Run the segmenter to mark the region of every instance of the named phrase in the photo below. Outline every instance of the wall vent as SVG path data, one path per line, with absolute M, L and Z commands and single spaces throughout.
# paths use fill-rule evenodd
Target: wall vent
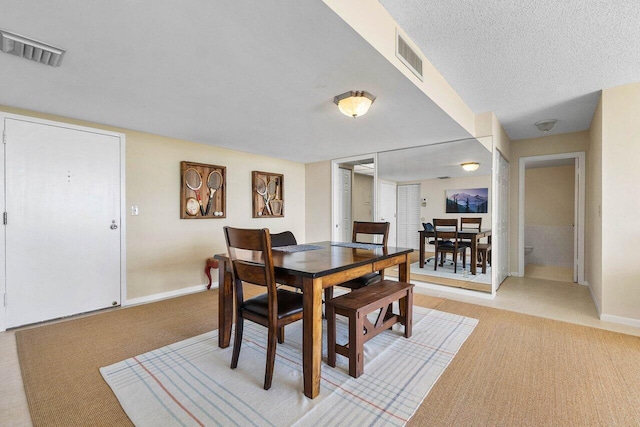
M 396 55 L 400 60 L 404 64 L 421 80 L 423 79 L 423 70 L 422 65 L 423 61 L 421 57 L 417 54 L 415 49 L 406 41 L 396 28 Z
M 65 50 L 31 39 L 0 29 L 0 48 L 2 52 L 11 54 L 47 65 L 55 67 L 60 66 Z

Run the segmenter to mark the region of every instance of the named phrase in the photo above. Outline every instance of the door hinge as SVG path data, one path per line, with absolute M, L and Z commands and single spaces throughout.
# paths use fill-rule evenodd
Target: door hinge
M 3 144 L 6 144 L 6 130 L 3 130 Z
M 8 302 L 8 297 L 7 295 L 9 294 L 5 293 L 4 296 L 4 307 L 7 307 L 8 303 L 7 300 Z
M 7 214 L 6 210 L 3 214 L 3 224 L 6 225 L 7 223 Z

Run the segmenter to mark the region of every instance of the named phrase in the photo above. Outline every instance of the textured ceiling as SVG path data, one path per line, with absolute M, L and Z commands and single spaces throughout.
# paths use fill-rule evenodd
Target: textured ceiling
M 549 134 L 588 130 L 602 89 L 640 81 L 640 0 L 565 0 L 561 1 L 541 0 L 516 1 L 494 0 L 471 0 L 463 1 L 441 0 L 380 0 L 380 2 L 475 113 L 493 111 L 512 140 L 543 136 L 533 124 L 544 119 L 555 118 L 559 121 Z

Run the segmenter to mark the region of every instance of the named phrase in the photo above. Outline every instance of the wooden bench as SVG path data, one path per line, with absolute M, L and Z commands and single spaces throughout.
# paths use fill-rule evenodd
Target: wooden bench
M 477 265 L 482 267 L 482 273 L 486 275 L 487 265 L 487 261 L 491 266 L 491 243 L 478 243 L 477 246 L 478 261 L 481 263 Z
M 363 348 L 364 343 L 384 331 L 391 328 L 396 322 L 404 325 L 404 338 L 410 338 L 412 330 L 413 284 L 386 280 L 358 289 L 330 300 L 326 304 L 328 359 L 329 366 L 336 367 L 336 353 L 343 355 L 349 359 L 349 375 L 355 378 L 359 377 L 364 371 Z M 345 345 L 339 345 L 336 341 L 336 313 L 349 318 L 349 342 Z M 381 310 L 374 325 L 366 316 L 379 309 Z M 400 315 L 392 312 L 391 306 L 394 301 L 399 301 Z

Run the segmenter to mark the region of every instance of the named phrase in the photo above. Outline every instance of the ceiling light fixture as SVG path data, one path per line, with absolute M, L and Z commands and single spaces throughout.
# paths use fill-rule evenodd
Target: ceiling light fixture
M 338 105 L 339 110 L 346 115 L 354 118 L 366 114 L 376 97 L 365 91 L 350 91 L 334 97 L 334 103 Z
M 465 162 L 467 163 L 462 163 L 461 166 L 464 170 L 469 172 L 474 171 L 478 169 L 480 164 L 476 162 Z
M 554 119 L 546 119 L 548 120 L 544 120 L 536 122 L 535 125 L 540 131 L 544 132 L 548 132 L 554 127 L 558 120 Z
M 29 59 L 47 65 L 55 67 L 60 66 L 65 50 L 31 39 L 0 29 L 0 48 L 2 52 L 12 54 L 22 58 Z

